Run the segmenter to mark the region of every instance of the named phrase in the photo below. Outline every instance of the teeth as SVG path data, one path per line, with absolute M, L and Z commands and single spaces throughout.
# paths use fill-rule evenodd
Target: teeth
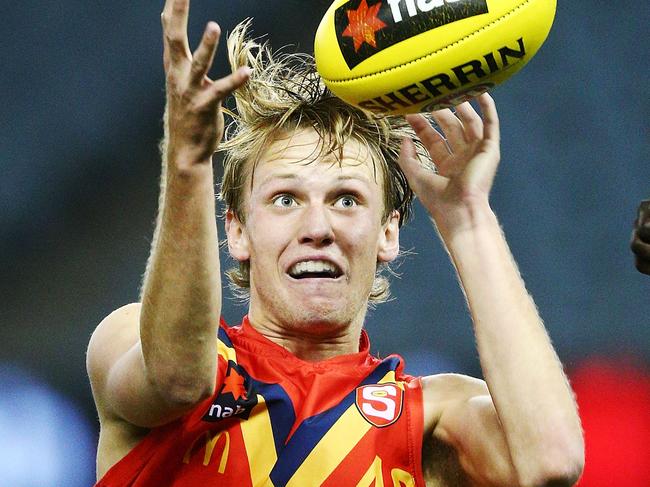
M 298 276 L 307 273 L 322 273 L 326 272 L 334 275 L 337 274 L 337 268 L 333 263 L 325 261 L 304 261 L 296 264 L 291 267 L 288 273 L 293 276 Z

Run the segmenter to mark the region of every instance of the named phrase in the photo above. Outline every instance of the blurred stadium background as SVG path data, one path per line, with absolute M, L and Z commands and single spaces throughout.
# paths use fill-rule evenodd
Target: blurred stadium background
M 95 446 L 98 426 L 85 373 L 84 357 L 88 339 L 97 323 L 113 309 L 137 299 L 156 213 L 159 166 L 157 149 L 164 103 L 159 16 L 163 2 L 24 1 L 4 3 L 0 35 L 4 46 L 0 53 L 0 290 L 0 486 L 84 486 L 93 484 Z M 647 30 L 650 7 L 639 1 L 595 2 L 561 2 L 548 42 L 526 69 L 494 92 L 502 120 L 503 160 L 491 199 L 525 278 L 577 392 L 587 436 L 587 467 L 581 486 L 650 486 L 650 277 L 636 273 L 627 243 L 639 200 L 650 197 L 648 62 Z M 402 245 L 414 254 L 403 258 L 393 285 L 395 300 L 370 313 L 367 323 L 376 353 L 401 352 L 414 375 L 447 370 L 480 375 L 469 318 L 455 276 L 424 211 L 418 207 L 415 221 L 403 231 Z M 190 37 L 194 47 L 207 20 L 216 19 L 227 32 L 243 17 L 253 17 L 255 35 L 266 34 L 274 47 L 292 44 L 297 50 L 311 52 L 313 33 L 329 2 L 324 0 L 192 1 Z M 223 313 L 230 323 L 238 322 L 245 309 L 228 299 Z M 214 76 L 226 74 L 224 49 L 220 49 Z

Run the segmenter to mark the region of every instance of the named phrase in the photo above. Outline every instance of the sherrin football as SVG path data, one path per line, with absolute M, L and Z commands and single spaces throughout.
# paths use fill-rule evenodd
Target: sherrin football
M 547 37 L 555 14 L 557 0 L 335 0 L 324 16 L 317 30 L 314 47 L 317 70 L 333 93 L 347 102 L 377 113 L 398 114 L 420 112 L 454 106 L 487 90 L 509 78 L 523 67 L 536 53 Z

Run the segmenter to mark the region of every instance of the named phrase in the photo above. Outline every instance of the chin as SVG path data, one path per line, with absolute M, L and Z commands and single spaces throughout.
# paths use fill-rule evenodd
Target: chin
M 313 323 L 331 323 L 333 324 L 351 321 L 352 316 L 346 316 L 351 313 L 345 311 L 346 305 L 340 305 L 341 302 L 333 303 L 329 302 L 320 302 L 302 303 L 295 308 L 295 314 L 299 321 Z
M 319 333 L 330 332 L 340 329 L 347 329 L 357 316 L 357 310 L 352 310 L 350 304 L 345 300 L 334 300 L 314 298 L 307 301 L 303 301 L 295 306 L 291 308 L 290 316 L 287 316 L 289 322 L 301 330 L 313 333 Z
M 348 289 L 331 289 L 281 288 L 277 287 L 271 292 L 253 293 L 252 299 L 261 304 L 260 308 L 266 310 L 263 314 L 274 317 L 286 327 L 311 334 L 317 334 L 330 333 L 336 330 L 347 330 L 352 323 L 365 315 L 367 301 L 360 297 L 361 292 Z

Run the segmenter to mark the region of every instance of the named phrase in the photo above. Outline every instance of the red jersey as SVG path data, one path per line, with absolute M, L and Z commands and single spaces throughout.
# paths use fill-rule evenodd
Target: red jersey
M 253 328 L 245 317 L 241 326 L 229 328 L 222 322 L 218 337 L 218 382 L 215 394 L 186 415 L 172 423 L 154 429 L 97 483 L 95 487 L 222 486 L 250 487 L 265 486 L 384 486 L 407 487 L 424 486 L 421 462 L 423 426 L 422 387 L 419 379 L 404 374 L 402 357 L 393 355 L 383 360 L 370 356 L 368 335 L 362 331 L 359 352 L 318 362 L 306 362 L 265 338 Z

